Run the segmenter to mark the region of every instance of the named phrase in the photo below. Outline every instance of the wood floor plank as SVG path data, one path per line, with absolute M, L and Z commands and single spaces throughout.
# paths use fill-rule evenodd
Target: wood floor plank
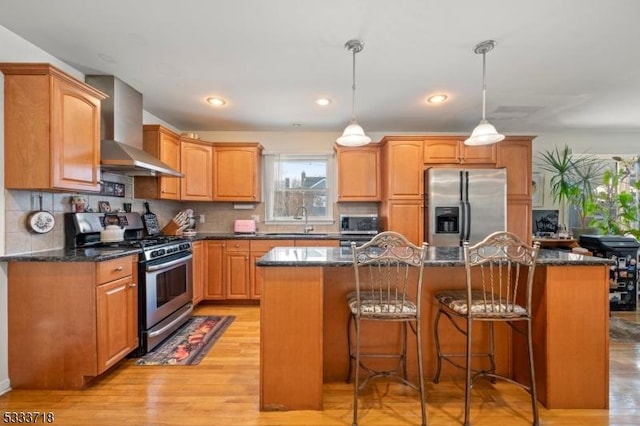
M 55 425 L 128 425 L 311 426 L 350 425 L 352 418 L 352 385 L 340 382 L 324 384 L 324 411 L 274 412 L 259 412 L 259 306 L 198 306 L 195 313 L 205 315 L 236 315 L 235 320 L 198 366 L 135 366 L 133 358 L 123 361 L 86 389 L 79 391 L 12 391 L 0 396 L 1 412 L 49 411 L 55 414 Z M 636 425 L 640 416 L 640 344 L 610 341 L 610 410 L 548 410 L 540 406 L 541 425 L 592 426 Z M 420 406 L 416 392 L 394 383 L 375 382 L 361 394 L 360 425 L 406 426 L 420 424 Z M 531 416 L 528 394 L 509 383 L 499 382 L 495 385 L 481 381 L 474 387 L 471 413 L 473 425 L 529 425 Z M 445 380 L 437 385 L 427 381 L 428 421 L 430 425 L 461 425 L 463 416 L 463 383 Z M 640 313 L 613 313 L 635 322 L 640 323 Z

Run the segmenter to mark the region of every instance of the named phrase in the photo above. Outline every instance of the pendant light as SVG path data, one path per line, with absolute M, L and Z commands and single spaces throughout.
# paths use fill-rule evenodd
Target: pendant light
M 362 51 L 364 45 L 362 41 L 358 40 L 349 40 L 344 46 L 353 54 L 353 73 L 352 96 L 352 117 L 350 122 L 336 142 L 340 145 L 345 146 L 362 146 L 371 142 L 371 138 L 366 135 L 362 127 L 357 122 L 355 116 L 355 101 L 356 79 L 356 54 Z
M 485 117 L 486 101 L 486 53 L 490 51 L 495 47 L 496 43 L 494 40 L 488 40 L 477 44 L 474 49 L 475 54 L 482 54 L 483 58 L 483 75 L 482 98 L 482 119 L 478 125 L 473 131 L 470 137 L 464 141 L 464 145 L 484 145 L 493 144 L 501 141 L 506 137 L 498 132 L 497 131 L 494 126 L 487 121 Z

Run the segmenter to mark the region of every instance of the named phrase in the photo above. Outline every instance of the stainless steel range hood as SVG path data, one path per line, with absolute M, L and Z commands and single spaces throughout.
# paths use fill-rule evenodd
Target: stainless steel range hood
M 182 173 L 173 169 L 155 157 L 143 150 L 143 115 L 142 94 L 114 76 L 104 75 L 91 75 L 85 77 L 86 83 L 107 94 L 108 98 L 101 102 L 101 170 L 134 176 L 162 176 L 185 177 Z

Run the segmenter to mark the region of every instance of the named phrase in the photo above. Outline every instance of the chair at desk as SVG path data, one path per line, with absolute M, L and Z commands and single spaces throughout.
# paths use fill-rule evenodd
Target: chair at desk
M 346 295 L 350 313 L 348 324 L 349 369 L 347 383 L 352 379 L 352 367 L 355 365 L 354 379 L 353 426 L 358 424 L 358 394 L 373 378 L 392 378 L 419 391 L 422 414 L 422 426 L 426 426 L 425 394 L 421 336 L 421 299 L 424 263 L 426 252 L 426 243 L 419 247 L 411 243 L 402 235 L 396 232 L 386 231 L 378 234 L 370 241 L 359 247 L 351 243 L 355 273 L 355 290 Z M 397 334 L 387 342 L 394 352 L 375 353 L 361 350 L 361 325 L 365 322 L 384 322 L 400 324 L 401 336 L 399 348 Z M 410 328 L 416 340 L 418 369 L 418 384 L 411 383 L 407 375 L 407 328 Z M 376 359 L 384 358 L 397 359 L 394 369 L 378 369 L 377 365 L 372 367 Z M 368 374 L 361 383 L 360 373 L 361 369 Z M 352 328 L 355 332 L 355 343 L 352 335 Z
M 490 235 L 476 245 L 470 246 L 468 242 L 463 245 L 466 274 L 466 290 L 441 291 L 435 294 L 438 306 L 434 327 L 435 345 L 437 353 L 437 365 L 434 382 L 439 383 L 443 359 L 456 367 L 466 370 L 465 404 L 464 425 L 470 425 L 470 391 L 476 378 L 484 376 L 490 377 L 492 382 L 497 378 L 503 379 L 520 386 L 530 393 L 533 415 L 533 425 L 539 425 L 532 341 L 531 293 L 536 262 L 539 249 L 539 241 L 532 246 L 528 246 L 515 235 L 507 232 L 497 232 Z M 517 382 L 511 378 L 496 374 L 494 354 L 494 331 L 493 327 L 495 322 L 505 322 L 515 331 L 526 336 L 529 364 L 530 385 L 525 385 Z M 449 319 L 455 329 L 466 336 L 466 353 L 443 353 L 440 345 L 439 330 L 440 319 L 444 316 Z M 476 321 L 489 323 L 489 341 L 487 352 L 472 352 L 472 335 L 473 325 Z M 488 362 L 488 368 L 472 367 L 472 357 L 484 357 Z M 461 359 L 466 362 L 456 362 Z

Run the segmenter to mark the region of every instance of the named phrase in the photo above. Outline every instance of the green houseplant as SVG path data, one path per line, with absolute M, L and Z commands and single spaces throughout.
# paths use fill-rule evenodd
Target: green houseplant
M 627 159 L 616 157 L 618 164 L 616 171 L 608 170 L 603 173 L 601 186 L 599 185 L 594 197 L 588 206 L 589 212 L 593 217 L 589 225 L 598 228 L 601 233 L 609 235 L 633 235 L 636 239 L 640 239 L 640 231 L 637 226 L 640 215 L 640 209 L 636 195 L 640 192 L 640 181 L 634 180 L 636 167 L 638 163 L 638 156 Z
M 554 201 L 559 203 L 563 216 L 566 203 L 577 211 L 579 222 L 579 228 L 574 228 L 574 235 L 584 233 L 595 233 L 596 229 L 590 229 L 591 216 L 595 207 L 594 200 L 596 187 L 603 175 L 603 166 L 600 160 L 592 155 L 573 155 L 569 146 L 542 151 L 539 155 L 538 167 L 550 174 L 550 191 Z

